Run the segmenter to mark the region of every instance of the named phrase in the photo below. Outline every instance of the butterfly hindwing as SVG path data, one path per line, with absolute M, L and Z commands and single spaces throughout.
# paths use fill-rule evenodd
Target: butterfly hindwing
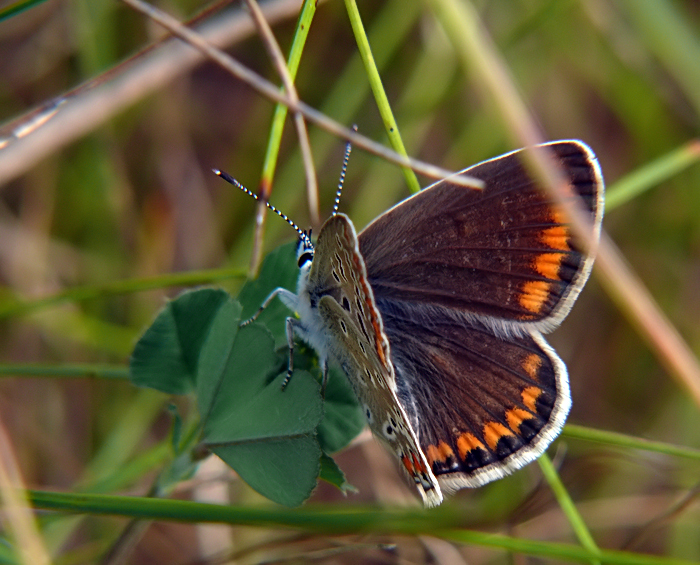
M 436 316 L 434 311 L 418 308 L 407 309 L 381 302 L 377 303 L 382 312 L 388 337 L 392 345 L 392 359 L 395 365 L 398 397 L 412 419 L 423 451 L 442 486 L 448 490 L 478 486 L 505 475 L 535 459 L 560 431 L 570 407 L 567 372 L 564 365 L 539 332 L 533 331 L 504 339 L 494 334 L 488 327 L 448 316 Z

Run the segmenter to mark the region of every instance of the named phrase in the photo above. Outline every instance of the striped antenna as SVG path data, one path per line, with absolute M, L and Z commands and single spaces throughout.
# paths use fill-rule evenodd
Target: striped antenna
M 352 148 L 351 142 L 349 140 L 346 145 L 345 154 L 343 160 L 339 182 L 336 193 L 334 205 L 332 212 L 333 217 L 337 214 L 339 206 L 342 191 L 345 179 L 347 167 L 350 155 Z M 353 125 L 352 129 L 356 132 L 358 131 L 358 125 Z
M 310 243 L 310 232 L 308 233 L 300 228 L 286 215 L 279 210 L 273 205 L 266 201 L 264 201 L 266 207 L 279 216 L 284 220 L 298 233 L 299 237 Z M 215 174 L 253 198 L 257 201 L 262 201 L 262 199 L 257 195 L 244 186 L 228 174 L 217 169 L 211 169 Z

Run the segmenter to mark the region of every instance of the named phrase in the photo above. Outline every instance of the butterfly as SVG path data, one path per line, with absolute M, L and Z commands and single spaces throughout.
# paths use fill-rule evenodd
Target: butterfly
M 348 216 L 335 212 L 322 226 L 315 245 L 307 232 L 299 232 L 297 258 L 300 271 L 296 293 L 277 288 L 264 304 L 278 296 L 298 317 L 287 317 L 287 335 L 291 354 L 295 335 L 316 349 L 326 380 L 329 362 L 338 364 L 348 377 L 372 431 L 399 459 L 427 507 L 441 504 L 444 493 L 481 485 L 509 474 L 537 458 L 558 435 L 571 407 L 567 367 L 542 336 L 563 321 L 589 276 L 594 258 L 583 252 L 574 239 L 565 218 L 523 166 L 521 150 L 488 160 L 461 172 L 484 182 L 483 191 L 465 187 L 445 179 L 396 204 L 358 234 Z M 603 212 L 604 182 L 593 150 L 578 140 L 546 143 L 570 182 L 571 198 L 579 198 L 590 215 L 595 237 L 599 237 Z

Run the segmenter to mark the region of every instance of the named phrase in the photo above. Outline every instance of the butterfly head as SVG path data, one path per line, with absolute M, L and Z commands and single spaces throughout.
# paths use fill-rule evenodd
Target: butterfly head
M 309 269 L 314 257 L 314 247 L 311 238 L 311 230 L 304 231 L 299 234 L 297 248 L 297 263 L 300 270 Z

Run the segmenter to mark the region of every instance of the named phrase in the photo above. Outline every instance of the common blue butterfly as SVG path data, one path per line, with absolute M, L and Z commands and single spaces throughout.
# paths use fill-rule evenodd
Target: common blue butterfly
M 372 430 L 399 459 L 428 507 L 442 503 L 443 491 L 479 486 L 508 474 L 537 458 L 560 432 L 571 406 L 567 368 L 543 336 L 563 321 L 590 274 L 593 258 L 580 250 L 562 214 L 524 168 L 518 150 L 467 168 L 463 173 L 484 181 L 484 190 L 474 190 L 443 179 L 392 207 L 357 234 L 348 216 L 335 212 L 322 226 L 315 245 L 306 232 L 300 232 L 297 255 L 300 271 L 297 293 L 277 288 L 265 303 L 277 295 L 298 317 L 287 318 L 287 334 L 291 351 L 295 334 L 316 349 L 326 376 L 328 363 L 337 363 L 348 376 Z M 588 146 L 576 139 L 546 143 L 568 177 L 573 198 L 580 198 L 590 215 L 595 237 L 599 235 L 603 212 L 604 181 L 596 157 Z

